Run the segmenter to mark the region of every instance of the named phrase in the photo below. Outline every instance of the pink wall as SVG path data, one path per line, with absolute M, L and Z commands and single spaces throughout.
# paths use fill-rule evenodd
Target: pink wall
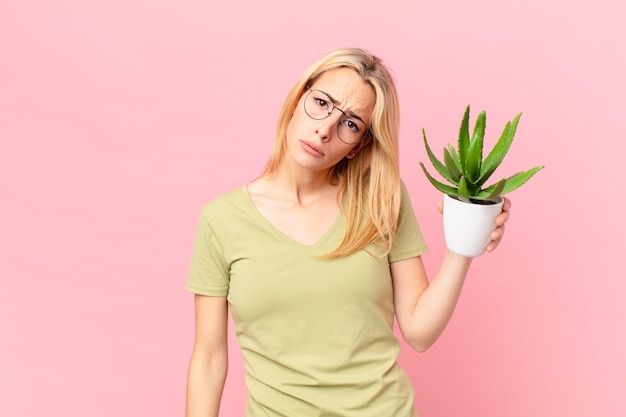
M 488 140 L 494 141 L 506 120 L 524 111 L 512 153 L 500 171 L 503 176 L 540 163 L 548 167 L 513 195 L 513 215 L 501 248 L 475 262 L 455 318 L 436 346 L 423 355 L 404 349 L 401 360 L 414 381 L 421 417 L 625 416 L 626 407 L 625 275 L 621 237 L 626 233 L 623 171 L 626 148 L 625 109 L 624 6 L 618 1 L 576 2 L 536 0 L 347 1 L 317 3 L 272 0 L 264 2 L 166 1 L 19 1 L 3 1 L 0 11 L 0 416 L 182 416 L 187 365 L 193 338 L 192 296 L 183 289 L 200 206 L 217 194 L 247 182 L 259 172 L 270 149 L 276 115 L 288 87 L 315 58 L 338 46 L 361 46 L 383 57 L 395 72 L 402 103 L 402 171 L 432 251 L 424 259 L 432 275 L 443 253 L 441 219 L 434 206 L 438 196 L 417 168 L 425 158 L 418 131 L 424 126 L 437 149 L 454 138 L 465 104 L 488 111 Z M 231 369 L 221 416 L 241 416 L 244 392 L 240 353 L 233 339 Z

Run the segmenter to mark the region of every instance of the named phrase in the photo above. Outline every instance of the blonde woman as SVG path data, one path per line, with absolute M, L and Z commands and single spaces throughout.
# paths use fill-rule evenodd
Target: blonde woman
M 436 277 L 429 283 L 420 256 L 427 251 L 404 186 L 399 176 L 398 155 L 399 108 L 396 91 L 391 75 L 379 59 L 360 49 L 340 49 L 327 54 L 302 75 L 287 97 L 279 117 L 274 149 L 263 175 L 244 186 L 218 198 L 203 208 L 186 289 L 195 293 L 196 335 L 188 376 L 187 417 L 217 416 L 228 366 L 227 343 L 227 316 L 229 308 L 245 361 L 248 395 L 245 416 L 295 417 L 300 416 L 415 417 L 413 405 L 414 394 L 408 377 L 397 363 L 399 344 L 393 333 L 394 313 L 404 339 L 417 351 L 425 351 L 436 341 L 452 315 L 472 259 L 447 252 Z M 510 204 L 507 199 L 487 249 L 492 252 L 502 238 Z

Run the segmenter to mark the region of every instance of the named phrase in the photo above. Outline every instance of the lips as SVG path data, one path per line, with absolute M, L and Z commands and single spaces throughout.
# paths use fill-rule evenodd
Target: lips
M 324 156 L 325 156 L 325 154 L 322 150 L 322 149 L 309 142 L 304 140 L 300 140 L 301 145 L 305 151 L 316 157 L 320 158 Z

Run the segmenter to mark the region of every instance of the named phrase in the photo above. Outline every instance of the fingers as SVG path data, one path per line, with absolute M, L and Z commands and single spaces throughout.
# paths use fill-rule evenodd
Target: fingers
M 511 207 L 512 203 L 511 202 L 508 198 L 504 197 L 502 197 L 503 199 L 503 205 L 502 210 L 505 211 L 509 211 Z
M 486 249 L 487 252 L 491 252 L 496 249 L 496 248 L 499 244 L 504 234 L 505 226 L 503 225 L 498 227 L 492 232 L 490 236 L 492 240 L 488 245 Z
M 502 226 L 509 220 L 510 214 L 511 203 L 509 199 L 503 197 L 504 203 L 503 201 L 502 212 L 496 218 L 495 222 L 497 226 Z
M 508 221 L 510 216 L 509 212 L 503 212 L 497 216 L 495 222 L 497 226 L 502 226 Z
M 439 213 L 443 214 L 443 200 L 439 200 L 437 203 L 437 209 L 439 212 Z
M 495 222 L 497 227 L 493 231 L 490 236 L 492 240 L 488 245 L 486 249 L 487 252 L 491 252 L 495 250 L 501 241 L 505 231 L 505 223 L 509 220 L 510 214 L 511 203 L 509 199 L 503 197 L 503 202 L 502 211 L 496 218 Z

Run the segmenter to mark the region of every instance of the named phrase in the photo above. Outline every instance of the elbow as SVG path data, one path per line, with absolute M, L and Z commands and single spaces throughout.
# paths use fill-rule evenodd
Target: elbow
M 432 343 L 427 343 L 423 341 L 412 341 L 408 340 L 404 339 L 413 349 L 419 353 L 423 353 L 427 351 L 432 345 Z
M 403 337 L 404 341 L 416 351 L 420 353 L 424 353 L 434 344 L 438 337 L 428 337 L 424 335 L 416 333 L 417 334 L 407 334 L 403 333 Z
M 398 320 L 399 328 L 401 334 L 405 342 L 416 351 L 420 353 L 426 352 L 438 339 L 444 330 L 444 326 L 435 326 L 424 323 L 417 323 Z
M 228 359 L 226 355 L 222 355 L 217 359 L 212 361 L 209 365 L 209 371 L 215 379 L 224 382 L 226 379 L 228 371 Z
M 212 380 L 221 382 L 225 381 L 228 371 L 228 357 L 227 353 L 218 352 L 211 354 L 199 354 L 195 351 L 191 358 L 189 367 L 191 372 L 194 370 L 201 374 L 204 374 Z
M 225 381 L 227 376 L 228 370 L 228 362 L 227 358 L 222 358 L 221 360 L 215 361 L 211 363 L 209 368 L 212 375 L 217 380 Z

